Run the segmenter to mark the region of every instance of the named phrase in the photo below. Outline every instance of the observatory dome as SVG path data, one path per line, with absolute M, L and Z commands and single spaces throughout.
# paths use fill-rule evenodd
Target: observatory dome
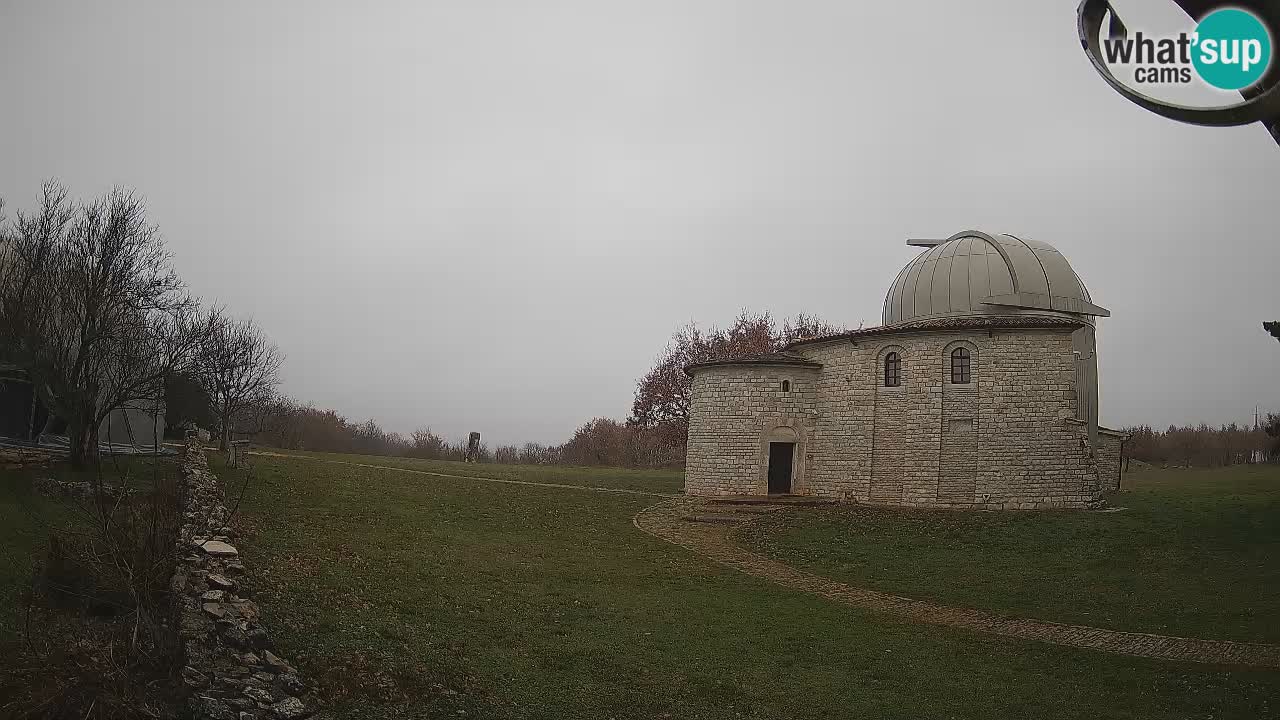
M 1070 317 L 1091 325 L 1095 316 L 1110 316 L 1106 309 L 1093 304 L 1088 290 L 1062 254 L 1049 244 L 1005 234 L 989 234 L 977 231 L 964 231 L 944 240 L 911 240 L 908 244 L 928 248 L 899 272 L 884 301 L 883 325 L 894 326 L 918 320 L 999 315 L 1045 315 Z

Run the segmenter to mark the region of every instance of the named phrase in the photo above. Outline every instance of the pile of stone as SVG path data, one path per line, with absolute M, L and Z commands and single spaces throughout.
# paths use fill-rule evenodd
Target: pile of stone
M 8 470 L 22 469 L 33 465 L 48 466 L 53 456 L 47 451 L 33 448 L 17 448 L 7 447 L 0 449 L 0 468 Z
M 83 500 L 96 497 L 99 485 L 92 482 L 78 481 L 65 481 L 54 478 L 45 478 L 35 482 L 37 490 L 47 496 L 57 498 L 71 498 Z M 118 485 L 107 483 L 100 483 L 102 493 L 106 498 L 114 500 L 122 494 L 129 495 L 136 492 L 136 488 L 122 488 Z
M 182 464 L 183 522 L 178 542 L 178 565 L 171 584 L 186 663 L 181 676 L 191 690 L 191 716 L 197 720 L 296 720 L 310 716 L 312 708 L 306 699 L 308 689 L 292 666 L 276 654 L 255 602 L 245 597 L 239 582 L 246 570 L 233 544 L 235 531 L 226 526 L 229 518 L 221 485 L 209 469 L 199 438 L 189 437 Z

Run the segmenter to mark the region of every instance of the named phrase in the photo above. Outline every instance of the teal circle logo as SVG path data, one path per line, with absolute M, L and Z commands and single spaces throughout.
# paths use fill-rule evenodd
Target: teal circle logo
M 1210 85 L 1223 90 L 1240 90 L 1256 84 L 1268 69 L 1272 56 L 1272 39 L 1266 27 L 1259 18 L 1249 11 L 1236 8 L 1225 8 L 1209 14 L 1198 24 L 1192 61 L 1199 76 Z

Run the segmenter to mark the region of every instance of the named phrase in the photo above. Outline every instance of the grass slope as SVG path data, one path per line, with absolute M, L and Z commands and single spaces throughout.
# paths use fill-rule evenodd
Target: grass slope
M 901 623 L 781 589 L 725 569 L 636 531 L 630 518 L 653 498 L 447 479 L 300 459 L 258 457 L 243 514 L 247 535 L 240 544 L 277 642 L 325 687 L 335 717 L 463 717 L 540 718 L 721 718 L 1274 717 L 1280 674 L 1138 660 Z M 612 470 L 570 470 L 581 484 L 662 487 L 671 477 Z M 475 467 L 446 463 L 448 474 L 464 474 Z
M 1280 642 L 1280 467 L 1242 466 L 1218 470 L 1158 470 L 1125 476 L 1126 490 L 1110 498 L 1112 505 L 1127 508 L 1117 513 L 983 513 L 856 508 L 778 515 L 739 534 L 739 540 L 765 554 L 854 585 L 1027 617 L 1120 629 L 1218 639 Z
M 657 493 L 677 494 L 683 492 L 683 472 L 670 470 L 637 470 L 613 468 L 604 473 L 598 468 L 567 466 L 484 464 L 473 464 L 449 461 L 352 454 L 340 454 L 298 451 L 285 451 L 291 458 L 307 458 L 322 462 L 403 468 L 423 472 L 457 476 L 478 477 L 591 487 L 603 482 L 610 488 Z

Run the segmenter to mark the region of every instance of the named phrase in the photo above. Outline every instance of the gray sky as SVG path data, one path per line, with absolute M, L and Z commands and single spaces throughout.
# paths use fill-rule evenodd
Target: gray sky
M 690 320 L 724 325 L 743 307 L 786 315 L 804 311 L 853 326 L 878 324 L 883 293 L 913 254 L 906 236 L 941 237 L 966 228 L 1019 234 L 1056 244 L 1113 317 L 1100 323 L 1102 414 L 1107 425 L 1245 421 L 1257 403 L 1280 411 L 1280 346 L 1259 328 L 1263 319 L 1280 319 L 1279 150 L 1260 127 L 1203 130 L 1155 117 L 1119 98 L 1092 71 L 1075 38 L 1074 0 L 909 3 L 660 1 L 320 3 L 69 3 L 0 1 L 0 194 L 12 208 L 32 206 L 42 179 L 56 176 L 83 197 L 123 183 L 141 191 L 194 292 L 256 318 L 287 354 L 285 391 L 357 419 L 373 416 L 399 432 L 426 424 L 454 439 L 479 429 L 490 443 L 562 440 L 590 416 L 626 416 L 635 384 L 677 325 Z M 1128 0 L 1157 22 L 1168 16 L 1167 0 Z

